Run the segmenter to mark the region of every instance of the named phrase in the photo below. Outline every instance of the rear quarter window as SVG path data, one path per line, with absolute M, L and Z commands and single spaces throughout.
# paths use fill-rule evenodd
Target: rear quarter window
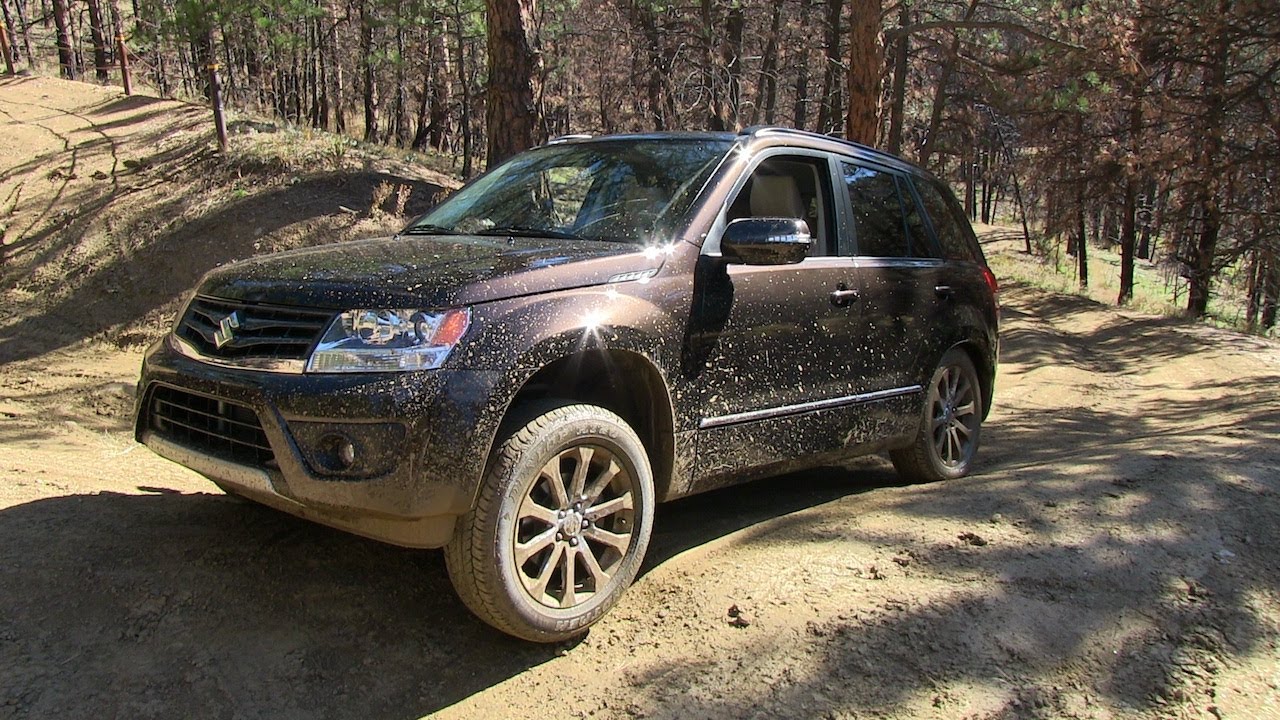
M 949 192 L 931 182 L 915 179 L 916 189 L 929 217 L 937 239 L 946 259 L 980 263 L 982 259 L 974 236 L 962 209 Z

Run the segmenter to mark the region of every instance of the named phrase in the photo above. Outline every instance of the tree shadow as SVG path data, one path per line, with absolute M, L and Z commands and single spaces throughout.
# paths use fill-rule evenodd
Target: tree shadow
M 957 482 L 917 486 L 893 495 L 826 492 L 829 502 L 804 510 L 785 503 L 781 513 L 737 534 L 732 547 L 718 552 L 712 564 L 730 558 L 734 547 L 803 546 L 806 557 L 848 558 L 867 546 L 895 559 L 888 571 L 914 580 L 877 593 L 875 573 L 825 588 L 838 609 L 806 625 L 806 636 L 784 640 L 760 618 L 726 652 L 694 662 L 650 663 L 629 682 L 646 700 L 637 705 L 647 717 L 859 717 L 878 714 L 1020 718 L 1094 717 L 1122 713 L 1172 713 L 1213 704 L 1216 674 L 1234 659 L 1273 653 L 1277 637 L 1273 600 L 1280 592 L 1280 571 L 1272 560 L 1280 551 L 1280 398 L 1266 388 L 1280 387 L 1280 374 L 1184 381 L 1165 395 L 1142 394 L 1129 403 L 1084 404 L 1067 394 L 1069 406 L 1038 409 L 1001 411 L 984 428 L 984 450 L 975 475 Z M 1234 353 L 1201 328 L 1174 320 L 1115 317 L 1072 331 L 1019 323 L 1004 338 L 1006 357 L 1033 369 L 1055 362 L 1087 369 L 1102 380 L 1198 353 Z M 1020 309 L 1063 317 L 1094 310 L 1093 302 L 1050 295 Z M 927 520 L 960 534 L 923 536 L 919 526 L 860 523 L 869 506 L 879 515 Z M 860 481 L 857 475 L 830 471 L 814 491 Z M 969 688 L 967 699 L 989 695 L 984 709 L 959 706 L 955 688 Z M 700 510 L 706 516 L 718 512 L 713 502 Z
M 0 511 L 0 605 L 6 609 L 0 621 L 0 706 L 29 717 L 160 717 L 221 718 L 246 713 L 263 717 L 417 717 L 448 705 L 556 656 L 563 648 L 522 643 L 492 631 L 470 616 L 452 592 L 439 554 L 409 551 L 362 540 L 223 496 L 166 492 L 143 495 L 107 493 L 42 500 Z

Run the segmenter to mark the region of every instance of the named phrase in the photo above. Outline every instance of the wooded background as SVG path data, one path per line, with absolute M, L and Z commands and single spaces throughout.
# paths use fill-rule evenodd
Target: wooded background
M 1243 289 L 1248 326 L 1264 332 L 1275 327 L 1280 289 L 1279 177 L 1280 173 L 1280 11 L 1273 0 L 686 0 L 123 0 L 1 0 L 9 61 L 91 81 L 115 82 L 120 46 L 130 54 L 135 79 L 164 96 L 207 96 L 211 65 L 220 76 L 226 104 L 239 110 L 389 145 L 435 150 L 459 157 L 463 177 L 530 145 L 561 134 L 694 129 L 733 130 L 756 124 L 778 124 L 855 139 L 917 161 L 954 185 L 975 220 L 1023 222 L 1029 251 L 1044 252 L 1062 242 L 1078 262 L 1080 284 L 1088 284 L 1088 248 L 1117 245 L 1122 257 L 1119 303 L 1132 298 L 1134 261 L 1155 261 L 1185 280 L 1187 313 L 1203 316 L 1215 287 L 1227 281 Z

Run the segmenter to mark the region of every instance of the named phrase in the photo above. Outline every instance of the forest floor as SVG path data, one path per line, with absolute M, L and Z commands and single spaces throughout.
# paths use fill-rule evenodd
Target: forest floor
M 1017 284 L 1004 287 L 999 383 L 975 474 L 953 483 L 902 485 L 882 459 L 751 483 L 661 506 L 645 570 L 619 606 L 577 643 L 541 647 L 505 638 L 472 618 L 451 591 L 440 554 L 386 547 L 223 496 L 208 482 L 133 443 L 130 419 L 142 343 L 160 333 L 184 290 L 212 265 L 263 250 L 370 232 L 397 212 L 383 185 L 406 188 L 413 204 L 451 182 L 377 158 L 335 157 L 333 170 L 316 170 L 332 140 L 300 138 L 297 164 L 252 161 L 265 139 L 239 137 L 229 159 L 213 155 L 204 110 L 77 84 L 31 78 L 0 81 L 0 221 L 3 255 L 0 315 L 0 718 L 97 717 L 158 718 L 488 718 L 540 716 L 610 718 L 1279 718 L 1280 697 L 1280 344 Z M 987 253 L 1015 258 L 1016 235 L 986 228 Z

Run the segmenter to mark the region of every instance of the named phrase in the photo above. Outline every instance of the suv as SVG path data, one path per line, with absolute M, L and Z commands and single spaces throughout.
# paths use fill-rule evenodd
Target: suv
M 449 576 L 465 604 L 480 618 L 506 633 L 536 641 L 559 641 L 582 633 L 615 603 L 637 574 L 650 537 L 655 503 L 758 477 L 884 450 L 908 480 L 959 478 L 970 470 L 992 394 L 998 346 L 996 284 L 962 209 L 942 182 L 901 160 L 853 143 L 782 128 L 753 128 L 740 134 L 680 133 L 562 138 L 519 155 L 472 182 L 393 237 L 302 249 L 238 262 L 206 274 L 166 337 L 147 350 L 139 385 L 136 436 L 155 452 L 205 475 L 225 491 L 336 528 L 401 546 L 444 549 Z

